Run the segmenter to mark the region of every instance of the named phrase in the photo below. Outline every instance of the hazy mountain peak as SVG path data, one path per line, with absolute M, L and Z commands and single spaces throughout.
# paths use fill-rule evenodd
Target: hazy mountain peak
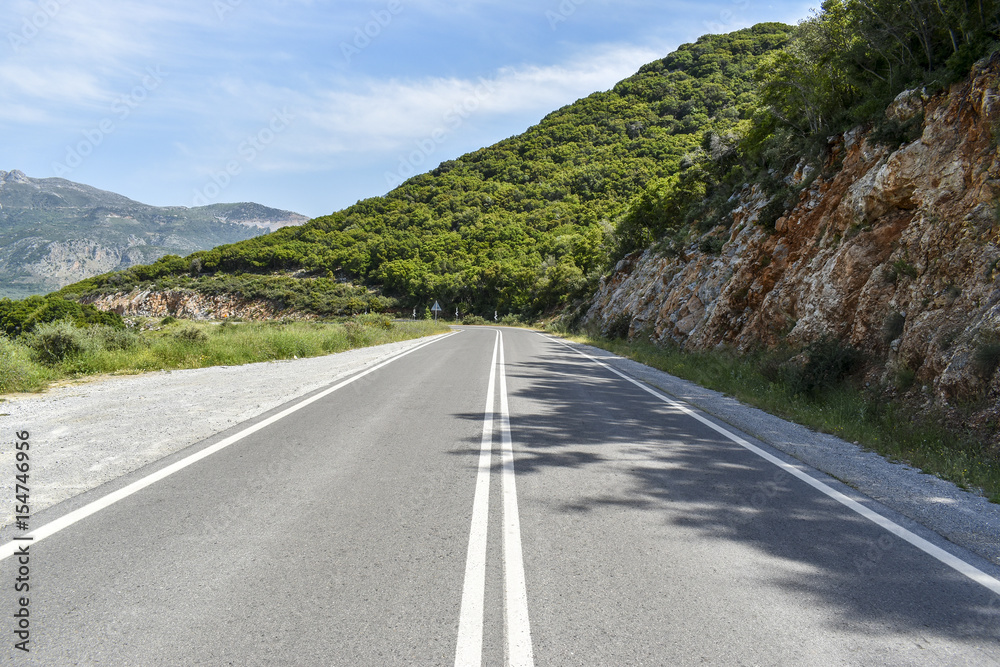
M 247 239 L 285 226 L 298 225 L 309 220 L 306 216 L 249 202 L 216 204 L 191 208 L 183 206 L 158 207 L 147 205 L 118 194 L 60 178 L 30 178 L 20 170 L 0 171 L 0 296 L 18 297 L 47 292 L 94 275 L 153 261 L 166 254 L 185 254 Z
M 14 183 L 29 184 L 30 180 L 24 173 L 19 170 L 15 169 L 9 172 L 0 170 L 0 182 L 5 183 Z

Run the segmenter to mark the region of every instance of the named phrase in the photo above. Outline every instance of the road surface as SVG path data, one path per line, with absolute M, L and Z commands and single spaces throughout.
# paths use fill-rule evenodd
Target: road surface
M 31 518 L 31 533 L 9 531 L 0 552 L 5 665 L 1000 665 L 1000 584 L 986 562 L 933 536 L 913 534 L 893 521 L 891 513 L 846 487 L 602 365 L 552 336 L 518 329 L 469 328 L 433 339 L 398 356 Z M 29 592 L 14 592 L 26 567 Z

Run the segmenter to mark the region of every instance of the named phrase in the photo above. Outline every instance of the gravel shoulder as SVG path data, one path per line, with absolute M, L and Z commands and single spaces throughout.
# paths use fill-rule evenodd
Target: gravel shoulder
M 421 338 L 347 351 L 322 357 L 196 369 L 154 372 L 140 375 L 98 377 L 67 386 L 58 386 L 39 394 L 4 395 L 0 410 L 6 433 L 0 443 L 0 461 L 14 463 L 14 431 L 30 432 L 30 507 L 33 514 L 120 477 L 233 426 L 427 341 Z M 0 490 L 11 502 L 0 503 L 0 528 L 13 523 L 14 478 L 12 473 L 0 476 Z
M 690 405 L 734 428 L 831 476 L 890 509 L 996 565 L 1000 565 L 1000 505 L 992 503 L 980 495 L 965 491 L 951 483 L 903 464 L 890 462 L 880 455 L 831 435 L 816 432 L 744 404 L 733 398 L 598 348 L 568 341 L 564 341 L 589 355 Z

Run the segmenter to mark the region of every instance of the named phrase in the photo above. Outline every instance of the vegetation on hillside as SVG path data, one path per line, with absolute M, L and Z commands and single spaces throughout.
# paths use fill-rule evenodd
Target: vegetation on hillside
M 884 0 L 827 0 L 819 11 L 796 27 L 766 23 L 725 35 L 708 35 L 649 65 L 608 91 L 596 93 L 553 113 L 522 134 L 441 165 L 429 173 L 413 177 L 383 197 L 372 198 L 298 228 L 288 228 L 266 236 L 83 281 L 64 290 L 68 297 L 155 283 L 211 292 L 223 285 L 246 297 L 276 290 L 265 278 L 219 283 L 219 275 L 279 274 L 336 280 L 309 284 L 312 295 L 334 290 L 336 282 L 365 285 L 396 301 L 382 304 L 409 308 L 437 300 L 464 313 L 555 311 L 589 296 L 598 277 L 625 254 L 655 245 L 667 252 L 681 252 L 706 231 L 728 228 L 735 193 L 749 182 L 761 185 L 773 198 L 761 223 L 771 224 L 794 198 L 780 179 L 799 159 L 823 160 L 827 136 L 862 122 L 886 125 L 882 111 L 895 94 L 910 86 L 938 88 L 966 74 L 971 63 L 996 47 L 1000 1 L 915 0 L 902 5 Z M 880 137 L 904 138 L 908 128 L 882 127 Z M 720 244 L 702 238 L 702 251 L 715 252 Z M 281 287 L 296 307 L 313 308 Z
M 649 182 L 670 178 L 703 144 L 707 135 L 726 135 L 746 129 L 756 111 L 754 73 L 766 56 L 787 43 L 792 28 L 778 24 L 764 24 L 726 35 L 708 35 L 647 66 L 609 91 L 592 95 L 555 112 L 523 134 L 440 165 L 434 171 L 410 179 L 387 195 L 367 200 L 303 226 L 181 258 L 172 257 L 144 269 L 135 268 L 81 282 L 64 290 L 66 295 L 115 290 L 192 273 L 189 289 L 201 289 L 219 274 L 298 272 L 375 286 L 407 308 L 437 300 L 450 309 L 491 315 L 493 311 L 527 313 L 554 309 L 589 294 L 615 245 L 614 223 Z
M 102 311 L 91 305 L 69 300 L 53 294 L 45 296 L 32 296 L 22 300 L 0 299 L 0 332 L 11 338 L 30 333 L 39 325 L 62 320 L 67 321 L 79 327 L 98 325 L 119 329 L 124 328 L 124 322 L 118 314 Z
M 972 63 L 995 50 L 1000 33 L 1000 0 L 985 0 L 971 5 L 963 0 L 913 0 L 904 4 L 883 0 L 825 0 L 821 10 L 795 27 L 783 48 L 770 51 L 757 61 L 753 92 L 747 103 L 751 120 L 737 124 L 729 134 L 713 128 L 703 136 L 701 150 L 689 156 L 679 171 L 649 183 L 618 222 L 618 243 L 611 255 L 612 260 L 655 243 L 667 251 L 676 251 L 695 236 L 719 227 L 728 228 L 735 195 L 748 184 L 758 184 L 772 199 L 760 218 L 760 223 L 770 227 L 796 199 L 795 192 L 781 180 L 802 160 L 812 163 L 816 174 L 827 158 L 828 137 L 859 125 L 875 125 L 877 140 L 899 143 L 913 138 L 923 118 L 917 117 L 906 127 L 885 118 L 884 109 L 902 90 L 924 87 L 931 93 L 968 75 Z

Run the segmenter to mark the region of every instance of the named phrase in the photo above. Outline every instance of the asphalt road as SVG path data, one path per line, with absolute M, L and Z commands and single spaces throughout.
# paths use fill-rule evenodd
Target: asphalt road
M 523 330 L 474 328 L 439 338 L 315 394 L 289 404 L 33 518 L 34 538 L 0 547 L 4 664 L 75 665 L 702 665 L 1000 665 L 1000 585 L 971 554 L 932 538 L 925 540 L 891 523 L 892 514 L 869 501 L 852 507 L 850 490 L 619 375 L 549 336 Z M 15 649 L 22 596 L 28 596 L 29 653 Z M 30 569 L 30 593 L 14 592 L 21 566 Z M 29 544 L 28 566 L 11 552 Z

